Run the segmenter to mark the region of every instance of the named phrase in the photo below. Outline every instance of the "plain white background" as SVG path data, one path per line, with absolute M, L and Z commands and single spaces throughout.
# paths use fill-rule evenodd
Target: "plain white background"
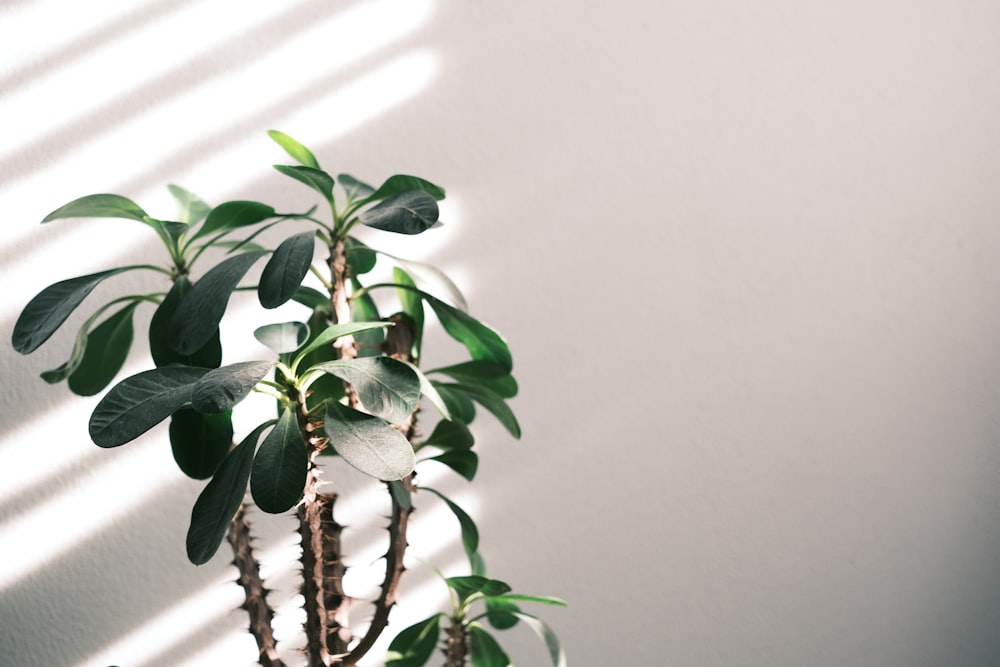
M 539 610 L 563 639 L 571 665 L 668 665 L 682 667 L 983 667 L 1000 663 L 1000 484 L 1000 268 L 1000 46 L 1000 6 L 986 0 L 797 2 L 374 0 L 72 2 L 0 0 L 0 175 L 4 329 L 33 295 L 54 281 L 160 256 L 146 227 L 118 219 L 37 224 L 49 211 L 80 195 L 113 191 L 166 218 L 174 212 L 165 184 L 179 183 L 214 204 L 243 197 L 294 209 L 309 192 L 270 168 L 287 160 L 265 133 L 279 128 L 313 148 L 324 167 L 375 182 L 397 172 L 421 175 L 446 187 L 442 228 L 415 239 L 367 238 L 446 269 L 465 291 L 473 313 L 505 333 L 522 391 L 512 403 L 525 433 L 515 442 L 488 415 L 475 422 L 482 473 L 474 486 L 426 471 L 477 517 L 491 571 L 523 592 L 561 596 L 570 607 Z M 249 665 L 255 660 L 224 553 L 200 569 L 186 563 L 183 544 L 190 507 L 202 486 L 175 470 L 163 429 L 130 446 L 104 452 L 89 442 L 85 422 L 95 403 L 37 378 L 67 358 L 75 328 L 103 296 L 163 287 L 150 277 L 103 285 L 61 332 L 32 356 L 0 353 L 0 649 L 6 664 L 58 666 Z M 426 537 L 413 539 L 415 555 L 460 574 L 455 521 L 428 499 L 415 519 Z M 413 562 L 395 628 L 439 608 L 442 591 L 419 562 Z M 294 548 L 291 526 L 260 519 L 268 573 Z M 501 637 L 519 666 L 546 665 L 543 646 L 524 628 Z M 277 577 L 280 639 L 295 649 L 292 577 Z M 223 335 L 246 341 L 238 323 L 262 317 L 250 303 L 237 305 Z M 360 528 L 354 541 L 358 573 L 380 553 Z M 380 507 L 380 494 L 343 508 L 348 521 Z M 148 352 L 140 337 L 128 369 L 148 368 Z M 438 337 L 441 359 L 459 353 Z

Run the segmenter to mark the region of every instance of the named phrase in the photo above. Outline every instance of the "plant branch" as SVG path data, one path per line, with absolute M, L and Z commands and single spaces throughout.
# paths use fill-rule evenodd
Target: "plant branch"
M 266 598 L 268 590 L 264 586 L 259 570 L 259 565 L 252 552 L 250 526 L 246 517 L 245 506 L 241 504 L 232 520 L 227 537 L 234 554 L 233 562 L 239 573 L 238 583 L 244 589 L 245 599 L 242 608 L 247 611 L 250 623 L 249 630 L 256 642 L 259 650 L 259 662 L 264 667 L 285 667 L 277 652 L 271 622 L 274 614 Z

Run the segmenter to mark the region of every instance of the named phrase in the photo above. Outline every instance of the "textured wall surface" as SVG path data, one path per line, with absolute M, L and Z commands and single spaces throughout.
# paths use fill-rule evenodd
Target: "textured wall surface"
M 308 192 L 269 167 L 286 159 L 264 133 L 279 128 L 312 147 L 325 167 L 375 181 L 397 172 L 419 174 L 447 187 L 443 228 L 392 248 L 447 269 L 464 290 L 474 313 L 503 332 L 512 346 L 521 392 L 513 402 L 525 435 L 515 442 L 488 416 L 476 421 L 482 469 L 476 488 L 442 477 L 440 483 L 478 519 L 491 572 L 524 592 L 562 596 L 571 606 L 543 611 L 576 665 L 667 665 L 683 667 L 983 667 L 1000 663 L 1000 261 L 1000 4 L 988 0 L 654 1 L 295 0 L 290 2 L 0 0 L 0 166 L 2 317 L 6 338 L 21 307 L 49 282 L 160 256 L 148 227 L 119 220 L 39 222 L 50 210 L 80 195 L 114 191 L 167 218 L 174 212 L 165 184 L 181 184 L 211 202 L 254 198 L 292 209 Z M 37 378 L 66 359 L 75 329 L 71 325 L 31 356 L 0 351 L 0 663 L 52 667 L 251 665 L 254 657 L 224 554 L 197 569 L 185 559 L 184 537 L 191 504 L 203 486 L 175 470 L 164 430 L 128 447 L 100 451 L 87 438 L 86 421 L 95 403 Z M 414 521 L 448 544 L 415 537 L 413 553 L 457 575 L 462 567 L 453 520 L 430 500 Z M 433 577 L 414 560 L 396 627 L 445 602 Z M 381 496 L 344 507 L 360 575 L 380 550 L 359 519 Z M 294 549 L 290 524 L 259 519 L 268 572 Z M 526 629 L 515 629 L 502 639 L 520 666 L 546 664 L 544 649 Z M 261 312 L 239 302 L 222 334 L 240 342 Z M 99 295 L 161 289 L 153 277 L 101 285 Z M 280 595 L 283 646 L 295 647 L 294 599 Z M 150 365 L 140 340 L 128 369 Z M 442 360 L 454 350 L 439 337 Z

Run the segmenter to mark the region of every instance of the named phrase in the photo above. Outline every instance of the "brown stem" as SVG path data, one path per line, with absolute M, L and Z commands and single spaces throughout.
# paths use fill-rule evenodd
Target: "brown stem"
M 245 592 L 245 600 L 242 606 L 247 612 L 250 620 L 249 630 L 258 645 L 259 653 L 259 663 L 264 667 L 284 667 L 284 663 L 278 656 L 271 623 L 274 614 L 266 599 L 267 592 L 259 572 L 259 564 L 253 555 L 252 549 L 249 523 L 246 517 L 245 507 L 241 504 L 232 520 L 227 538 L 234 553 L 234 562 L 239 574 L 238 582 Z
M 446 656 L 446 660 L 445 667 L 464 667 L 467 654 L 467 637 L 465 625 L 458 621 L 453 621 L 452 625 L 446 628 L 446 642 L 444 651 Z

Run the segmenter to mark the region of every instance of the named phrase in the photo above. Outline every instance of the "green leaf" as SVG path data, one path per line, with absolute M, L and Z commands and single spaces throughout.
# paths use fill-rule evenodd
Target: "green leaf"
M 501 599 L 509 601 L 517 601 L 538 603 L 553 606 L 567 606 L 567 602 L 557 597 L 547 596 L 536 596 L 511 593 L 507 593 L 496 597 L 497 599 Z
M 519 621 L 517 616 L 512 612 L 520 612 L 519 607 L 512 601 L 506 599 L 502 596 L 486 597 L 485 602 L 487 613 L 487 619 L 492 627 L 499 630 L 506 630 L 515 626 Z
M 383 481 L 403 479 L 413 471 L 415 460 L 413 449 L 407 439 L 396 429 L 380 418 L 357 411 L 335 402 L 329 402 L 327 408 L 324 429 L 332 447 L 346 462 L 362 472 Z
M 261 510 L 274 514 L 286 511 L 296 505 L 303 493 L 306 477 L 308 464 L 304 441 L 298 426 L 295 410 L 291 408 L 284 408 L 277 424 L 265 438 L 253 462 L 250 486 L 253 499 Z
M 85 350 L 74 370 L 68 375 L 68 385 L 71 391 L 82 396 L 90 396 L 99 393 L 112 381 L 122 368 L 130 350 L 134 335 L 133 315 L 138 302 L 132 302 L 106 319 L 87 334 Z
M 510 659 L 490 633 L 476 625 L 470 625 L 469 629 L 469 654 L 471 667 L 508 667 L 512 664 Z
M 88 333 L 85 327 L 81 327 L 74 340 L 74 344 L 69 359 L 57 368 L 44 371 L 40 374 L 41 378 L 48 383 L 53 384 L 63 381 L 74 371 L 81 361 L 86 350 Z
M 397 289 L 397 294 L 403 311 L 411 320 L 414 332 L 413 351 L 413 356 L 419 359 L 421 352 L 425 318 L 423 303 L 419 295 L 415 290 L 407 289 Z M 407 272 L 397 267 L 393 267 L 394 283 L 415 287 L 413 280 Z
M 374 268 L 377 262 L 377 256 L 376 252 L 360 241 L 352 237 L 348 236 L 345 240 L 345 254 L 351 277 L 359 276 L 369 272 Z
M 333 177 L 324 171 L 317 168 L 305 166 L 274 165 L 274 168 L 283 174 L 301 182 L 318 192 L 328 201 L 331 201 L 333 197 L 332 191 L 335 183 Z
M 464 296 L 455 284 L 443 271 L 432 265 L 402 258 L 382 252 L 384 256 L 391 258 L 399 267 L 407 273 L 411 280 L 411 284 L 463 311 L 468 311 L 468 305 Z
M 388 484 L 391 496 L 399 506 L 407 510 L 412 509 L 412 500 L 410 492 L 402 480 L 391 480 Z
M 149 342 L 151 354 L 156 366 L 161 367 L 174 364 L 206 368 L 215 368 L 221 364 L 222 356 L 221 342 L 218 327 L 203 346 L 190 355 L 180 354 L 174 350 L 172 342 L 170 324 L 185 294 L 191 289 L 192 285 L 186 276 L 180 276 L 175 279 L 172 287 L 154 313 L 149 326 Z
M 466 424 L 472 423 L 476 414 L 476 409 L 474 403 L 466 394 L 453 389 L 454 385 L 448 384 L 443 384 L 432 380 L 430 383 L 446 407 L 451 419 Z
M 392 641 L 389 645 L 386 660 L 386 667 L 423 667 L 435 651 L 440 633 L 440 622 L 441 614 L 435 614 L 429 618 L 414 624 L 401 631 Z
M 178 203 L 178 220 L 189 225 L 196 224 L 204 220 L 207 215 L 211 211 L 211 207 L 198 196 L 183 188 L 176 185 L 170 184 L 166 187 Z
M 188 407 L 182 407 L 171 416 L 169 431 L 172 452 L 175 460 L 182 472 L 195 479 L 205 479 L 213 475 L 217 468 L 228 452 L 232 443 L 233 431 L 231 413 L 227 411 L 219 414 L 202 414 Z
M 376 304 L 370 293 L 362 293 L 351 298 L 350 302 L 352 321 L 359 322 L 372 322 L 381 320 Z M 355 334 L 355 341 L 358 345 L 358 356 L 377 356 L 382 354 L 385 337 L 385 330 L 380 328 L 362 332 Z M 356 290 L 360 287 L 356 279 L 352 280 Z
M 206 563 L 213 557 L 229 529 L 230 522 L 243 501 L 250 475 L 254 452 L 259 436 L 269 424 L 261 424 L 227 455 L 199 496 L 192 510 L 190 523 L 186 539 L 187 554 L 190 561 L 197 565 Z
M 429 399 L 443 417 L 448 420 L 452 420 L 452 415 L 447 405 L 433 384 L 420 370 L 416 365 L 408 361 L 403 361 L 415 372 L 419 379 L 421 393 Z
M 266 254 L 266 250 L 240 254 L 224 260 L 204 274 L 184 296 L 172 318 L 169 327 L 173 346 L 176 351 L 182 354 L 193 354 L 208 342 L 216 331 L 225 312 L 230 296 L 240 281 L 253 264 Z
M 15 323 L 12 334 L 12 345 L 17 352 L 28 355 L 49 339 L 94 288 L 107 278 L 138 267 L 130 266 L 100 272 L 61 281 L 48 286 L 28 302 Z
M 124 379 L 116 385 L 103 397 L 95 408 L 90 419 L 89 428 L 91 439 L 99 446 L 107 448 L 122 445 L 136 438 L 161 422 L 189 401 L 194 385 L 209 369 L 172 366 L 145 371 Z
M 377 190 L 367 197 L 366 202 L 380 201 L 402 193 L 413 191 L 421 191 L 431 196 L 434 200 L 439 201 L 445 199 L 445 191 L 440 187 L 424 179 L 414 176 L 399 174 L 389 177 Z
M 395 424 L 399 424 L 406 420 L 417 406 L 420 396 L 420 381 L 410 366 L 405 363 L 387 356 L 377 356 L 327 362 L 316 365 L 306 372 L 319 371 L 335 375 L 353 386 L 363 406 L 373 414 Z
M 248 361 L 231 364 L 209 371 L 194 385 L 191 396 L 192 407 L 199 412 L 205 414 L 215 414 L 227 412 L 244 399 L 274 366 L 274 361 Z
M 473 481 L 477 471 L 478 465 L 478 455 L 474 452 L 470 450 L 451 450 L 425 460 L 436 461 L 447 466 L 469 481 Z
M 432 369 L 425 372 L 429 374 L 444 374 L 456 380 L 462 384 L 483 386 L 503 398 L 511 398 L 517 395 L 518 388 L 516 380 L 501 365 L 494 362 L 474 360 L 450 366 Z
M 473 360 L 494 362 L 510 373 L 513 365 L 511 354 L 507 343 L 498 332 L 464 312 L 451 306 L 423 292 L 422 295 L 434 311 L 444 329 L 450 336 L 464 345 L 470 354 Z
M 275 210 L 269 205 L 253 201 L 238 200 L 223 203 L 213 208 L 206 218 L 202 226 L 196 233 L 193 238 L 199 238 L 220 231 L 230 231 L 242 227 L 253 225 L 276 216 Z
M 278 354 L 290 353 L 298 349 L 309 339 L 310 328 L 307 324 L 295 321 L 271 324 L 258 327 L 254 332 L 254 337 L 261 343 Z
M 446 451 L 457 450 L 468 450 L 474 445 L 474 437 L 468 427 L 462 422 L 439 420 L 430 436 L 423 442 L 421 446 L 433 446 Z
M 422 191 L 414 190 L 395 195 L 364 211 L 358 217 L 359 221 L 366 226 L 386 231 L 409 235 L 419 234 L 427 230 L 437 222 L 439 215 L 438 207 L 433 197 Z
M 522 612 L 516 612 L 514 615 L 525 622 L 540 638 L 545 644 L 548 650 L 552 663 L 554 667 L 567 667 L 567 660 L 564 652 L 557 637 L 548 625 L 533 615 Z
M 375 190 L 372 186 L 355 178 L 348 174 L 338 174 L 337 179 L 344 190 L 349 201 L 354 201 L 366 198 L 373 194 Z
M 315 246 L 315 232 L 304 232 L 290 237 L 280 243 L 262 271 L 258 289 L 259 300 L 262 306 L 269 309 L 278 307 L 293 297 L 309 270 L 313 258 Z
M 462 541 L 464 549 L 471 563 L 478 550 L 479 538 L 478 530 L 474 522 L 471 518 L 463 509 L 440 492 L 430 487 L 419 487 L 422 489 L 430 492 L 436 495 L 443 500 L 458 520 L 460 525 Z
M 507 583 L 497 580 L 478 575 L 467 575 L 447 578 L 446 582 L 458 595 L 460 602 L 464 603 L 470 596 L 479 593 L 487 597 L 502 595 L 511 591 L 511 587 Z
M 58 219 L 91 217 L 100 218 L 117 218 L 130 219 L 149 224 L 148 217 L 145 211 L 131 200 L 115 194 L 94 194 L 75 199 L 45 216 L 41 223 L 46 223 Z
M 306 347 L 299 351 L 292 365 L 296 369 L 305 356 L 317 349 L 332 342 L 338 338 L 369 330 L 391 326 L 390 322 L 349 322 L 351 323 L 335 324 L 331 325 L 319 333 Z
M 308 167 L 319 169 L 319 164 L 312 152 L 302 144 L 283 132 L 275 130 L 269 130 L 268 135 L 294 159 L 301 164 Z
M 518 440 L 522 436 L 519 424 L 513 412 L 501 397 L 484 386 L 449 384 L 448 389 L 454 392 L 462 393 L 481 405 L 494 415 L 511 435 Z M 443 385 L 435 384 L 440 391 Z
M 331 311 L 330 297 L 311 287 L 305 286 L 300 286 L 295 292 L 292 297 L 293 300 L 303 305 L 312 310 L 324 310 Z

